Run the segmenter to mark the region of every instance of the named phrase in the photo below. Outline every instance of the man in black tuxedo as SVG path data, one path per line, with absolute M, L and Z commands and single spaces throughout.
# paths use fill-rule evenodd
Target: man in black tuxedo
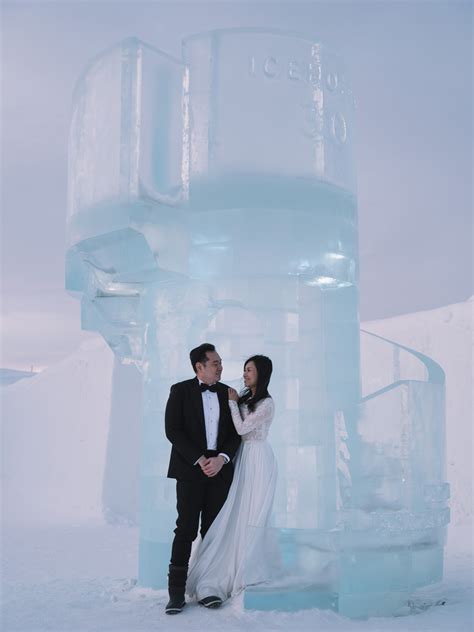
M 190 351 L 190 360 L 197 377 L 172 385 L 165 413 L 165 425 L 166 435 L 172 445 L 168 477 L 177 479 L 177 509 L 178 515 L 172 549 L 168 579 L 169 601 L 166 607 L 166 614 L 180 613 L 185 604 L 185 588 L 192 543 L 197 537 L 200 520 L 201 525 L 200 532 L 204 536 L 226 500 L 233 476 L 232 460 L 240 444 L 240 438 L 233 425 L 228 402 L 228 386 L 219 383 L 222 372 L 222 362 L 213 345 L 206 343 Z M 210 595 L 199 602 L 209 608 L 218 607 L 222 602 L 216 596 Z

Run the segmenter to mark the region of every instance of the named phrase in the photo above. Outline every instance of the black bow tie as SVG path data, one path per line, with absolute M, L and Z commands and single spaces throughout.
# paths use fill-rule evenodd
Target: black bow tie
M 208 390 L 212 392 L 217 392 L 217 384 L 209 385 L 202 383 L 201 382 L 200 387 L 201 392 L 206 392 L 204 391 Z

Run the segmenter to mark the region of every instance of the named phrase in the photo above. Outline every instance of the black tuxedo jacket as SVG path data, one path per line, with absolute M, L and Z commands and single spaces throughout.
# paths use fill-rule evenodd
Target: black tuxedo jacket
M 216 384 L 220 410 L 216 451 L 208 451 L 207 445 L 202 397 L 198 379 L 194 378 L 175 384 L 171 388 L 165 412 L 165 430 L 168 440 L 172 443 L 172 447 L 168 473 L 169 478 L 188 480 L 205 477 L 199 465 L 194 465 L 201 455 L 214 456 L 220 452 L 227 454 L 232 461 L 240 444 L 241 440 L 234 427 L 228 403 L 228 387 L 220 383 Z M 223 476 L 231 481 L 233 474 L 233 466 L 231 462 L 223 466 L 221 471 Z

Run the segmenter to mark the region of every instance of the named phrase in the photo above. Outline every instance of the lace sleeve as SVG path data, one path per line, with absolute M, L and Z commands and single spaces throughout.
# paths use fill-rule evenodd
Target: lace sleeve
M 250 412 L 244 419 L 242 419 L 238 404 L 233 400 L 229 400 L 229 404 L 233 422 L 237 432 L 240 435 L 244 435 L 254 430 L 268 421 L 271 421 L 274 411 L 273 399 L 269 397 L 261 401 L 254 412 Z

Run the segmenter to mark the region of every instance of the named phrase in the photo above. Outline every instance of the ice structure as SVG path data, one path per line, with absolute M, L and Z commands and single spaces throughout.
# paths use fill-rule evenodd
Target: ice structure
M 326 606 L 352 618 L 399 613 L 415 588 L 441 579 L 449 490 L 445 481 L 444 374 L 440 367 L 426 357 L 359 330 L 356 184 L 352 151 L 354 140 L 354 101 L 342 61 L 313 40 L 293 34 L 239 28 L 194 35 L 184 40 L 182 61 L 134 38 L 127 39 L 97 56 L 80 77 L 74 95 L 70 142 L 67 289 L 81 296 L 83 328 L 100 332 L 120 359 L 137 364 L 143 372 L 144 412 L 141 437 L 139 582 L 147 587 L 164 588 L 175 516 L 175 485 L 166 475 L 170 447 L 164 435 L 163 420 L 170 384 L 190 376 L 189 349 L 205 340 L 215 343 L 224 361 L 224 381 L 238 387 L 244 358 L 256 352 L 268 354 L 276 366 L 271 388 L 278 412 L 271 435 L 280 470 L 273 527 L 259 536 L 279 547 L 271 582 L 245 591 L 246 608 L 291 610 Z M 366 375 L 364 358 L 376 353 L 380 359 L 378 375 Z

